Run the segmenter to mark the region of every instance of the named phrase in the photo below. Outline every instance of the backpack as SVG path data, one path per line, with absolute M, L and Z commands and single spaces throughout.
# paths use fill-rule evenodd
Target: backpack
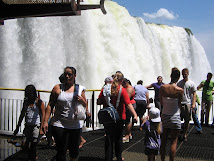
M 121 86 L 118 94 L 118 96 L 116 106 L 115 108 L 111 103 L 111 106 L 99 110 L 98 115 L 99 123 L 102 124 L 116 123 L 116 120 L 117 122 L 120 118 L 119 115 L 117 111 L 117 107 L 119 106 L 120 98 L 122 90 L 122 88 Z

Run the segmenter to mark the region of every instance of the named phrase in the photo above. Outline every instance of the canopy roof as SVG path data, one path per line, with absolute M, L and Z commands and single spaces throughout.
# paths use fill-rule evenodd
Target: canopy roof
M 56 16 L 70 16 L 81 15 L 81 10 L 95 9 L 100 8 L 104 15 L 105 13 L 106 15 L 106 11 L 104 7 L 104 1 L 106 0 L 100 0 L 100 4 L 88 5 L 82 5 L 79 3 L 83 1 L 81 0 L 0 0 L 0 25 L 4 25 L 4 20 L 17 18 L 34 17 Z
M 67 4 L 72 3 L 72 0 L 1 0 L 6 4 L 48 4 L 59 3 L 63 4 L 62 3 L 66 4 L 67 2 Z M 80 0 L 80 2 L 83 2 L 83 0 Z

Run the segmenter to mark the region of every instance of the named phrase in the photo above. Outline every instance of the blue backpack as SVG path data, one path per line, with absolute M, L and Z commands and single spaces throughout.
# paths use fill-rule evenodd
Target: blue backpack
M 121 86 L 118 94 L 118 96 L 116 105 L 116 109 L 114 106 L 110 106 L 106 108 L 100 109 L 98 113 L 98 115 L 99 123 L 102 124 L 116 123 L 116 121 L 120 119 L 119 115 L 117 111 L 117 107 L 118 107 L 120 101 L 121 91 L 122 91 L 122 87 Z

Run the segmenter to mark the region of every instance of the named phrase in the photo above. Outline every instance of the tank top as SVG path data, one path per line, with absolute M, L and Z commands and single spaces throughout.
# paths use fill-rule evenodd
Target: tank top
M 36 101 L 35 101 L 33 106 L 28 106 L 27 109 L 25 117 L 25 124 L 28 125 L 40 125 L 41 121 L 40 116 L 40 110 L 39 108 L 41 107 L 37 107 Z
M 131 104 L 137 103 L 136 102 L 134 99 L 135 95 L 135 91 L 133 87 L 129 87 L 127 88 L 132 88 L 134 92 L 132 94 L 130 100 Z
M 56 102 L 55 109 L 56 109 L 53 117 L 51 121 L 53 126 L 69 129 L 77 129 L 82 128 L 83 124 L 83 121 L 78 120 L 74 119 L 73 120 L 75 111 L 73 100 L 73 93 L 65 92 L 63 87 L 63 85 L 60 93 L 57 99 L 57 104 Z M 82 93 L 83 89 L 84 91 L 85 89 L 86 88 L 80 85 L 79 86 L 79 90 L 78 94 Z
M 163 103 L 163 108 L 162 113 L 168 115 L 180 115 L 179 107 L 178 102 L 178 98 L 162 97 Z

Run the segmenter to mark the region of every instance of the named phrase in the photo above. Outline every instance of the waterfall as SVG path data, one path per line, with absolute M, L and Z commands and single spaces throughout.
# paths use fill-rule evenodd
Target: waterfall
M 5 25 L 0 27 L 0 86 L 11 88 L 24 88 L 29 84 L 34 84 L 38 90 L 52 90 L 53 86 L 59 82 L 58 78 L 61 74 L 65 66 L 74 66 L 77 70 L 77 83 L 84 85 L 88 89 L 100 89 L 104 82 L 104 78 L 113 74 L 119 70 L 123 72 L 125 77 L 131 80 L 133 86 L 140 79 L 144 81 L 144 85 L 148 85 L 156 81 L 157 76 L 162 75 L 165 83 L 169 83 L 170 77 L 169 77 L 171 68 L 175 66 L 181 69 L 188 66 L 190 73 L 190 78 L 198 85 L 200 81 L 206 79 L 206 74 L 211 71 L 211 68 L 203 48 L 193 35 L 188 35 L 184 28 L 172 26 L 152 24 L 148 24 L 141 18 L 131 16 L 125 8 L 112 1 L 105 1 L 105 7 L 108 13 L 104 16 L 100 10 L 82 11 L 82 16 L 59 17 L 23 18 L 5 21 Z M 92 3 L 98 3 L 93 1 Z

